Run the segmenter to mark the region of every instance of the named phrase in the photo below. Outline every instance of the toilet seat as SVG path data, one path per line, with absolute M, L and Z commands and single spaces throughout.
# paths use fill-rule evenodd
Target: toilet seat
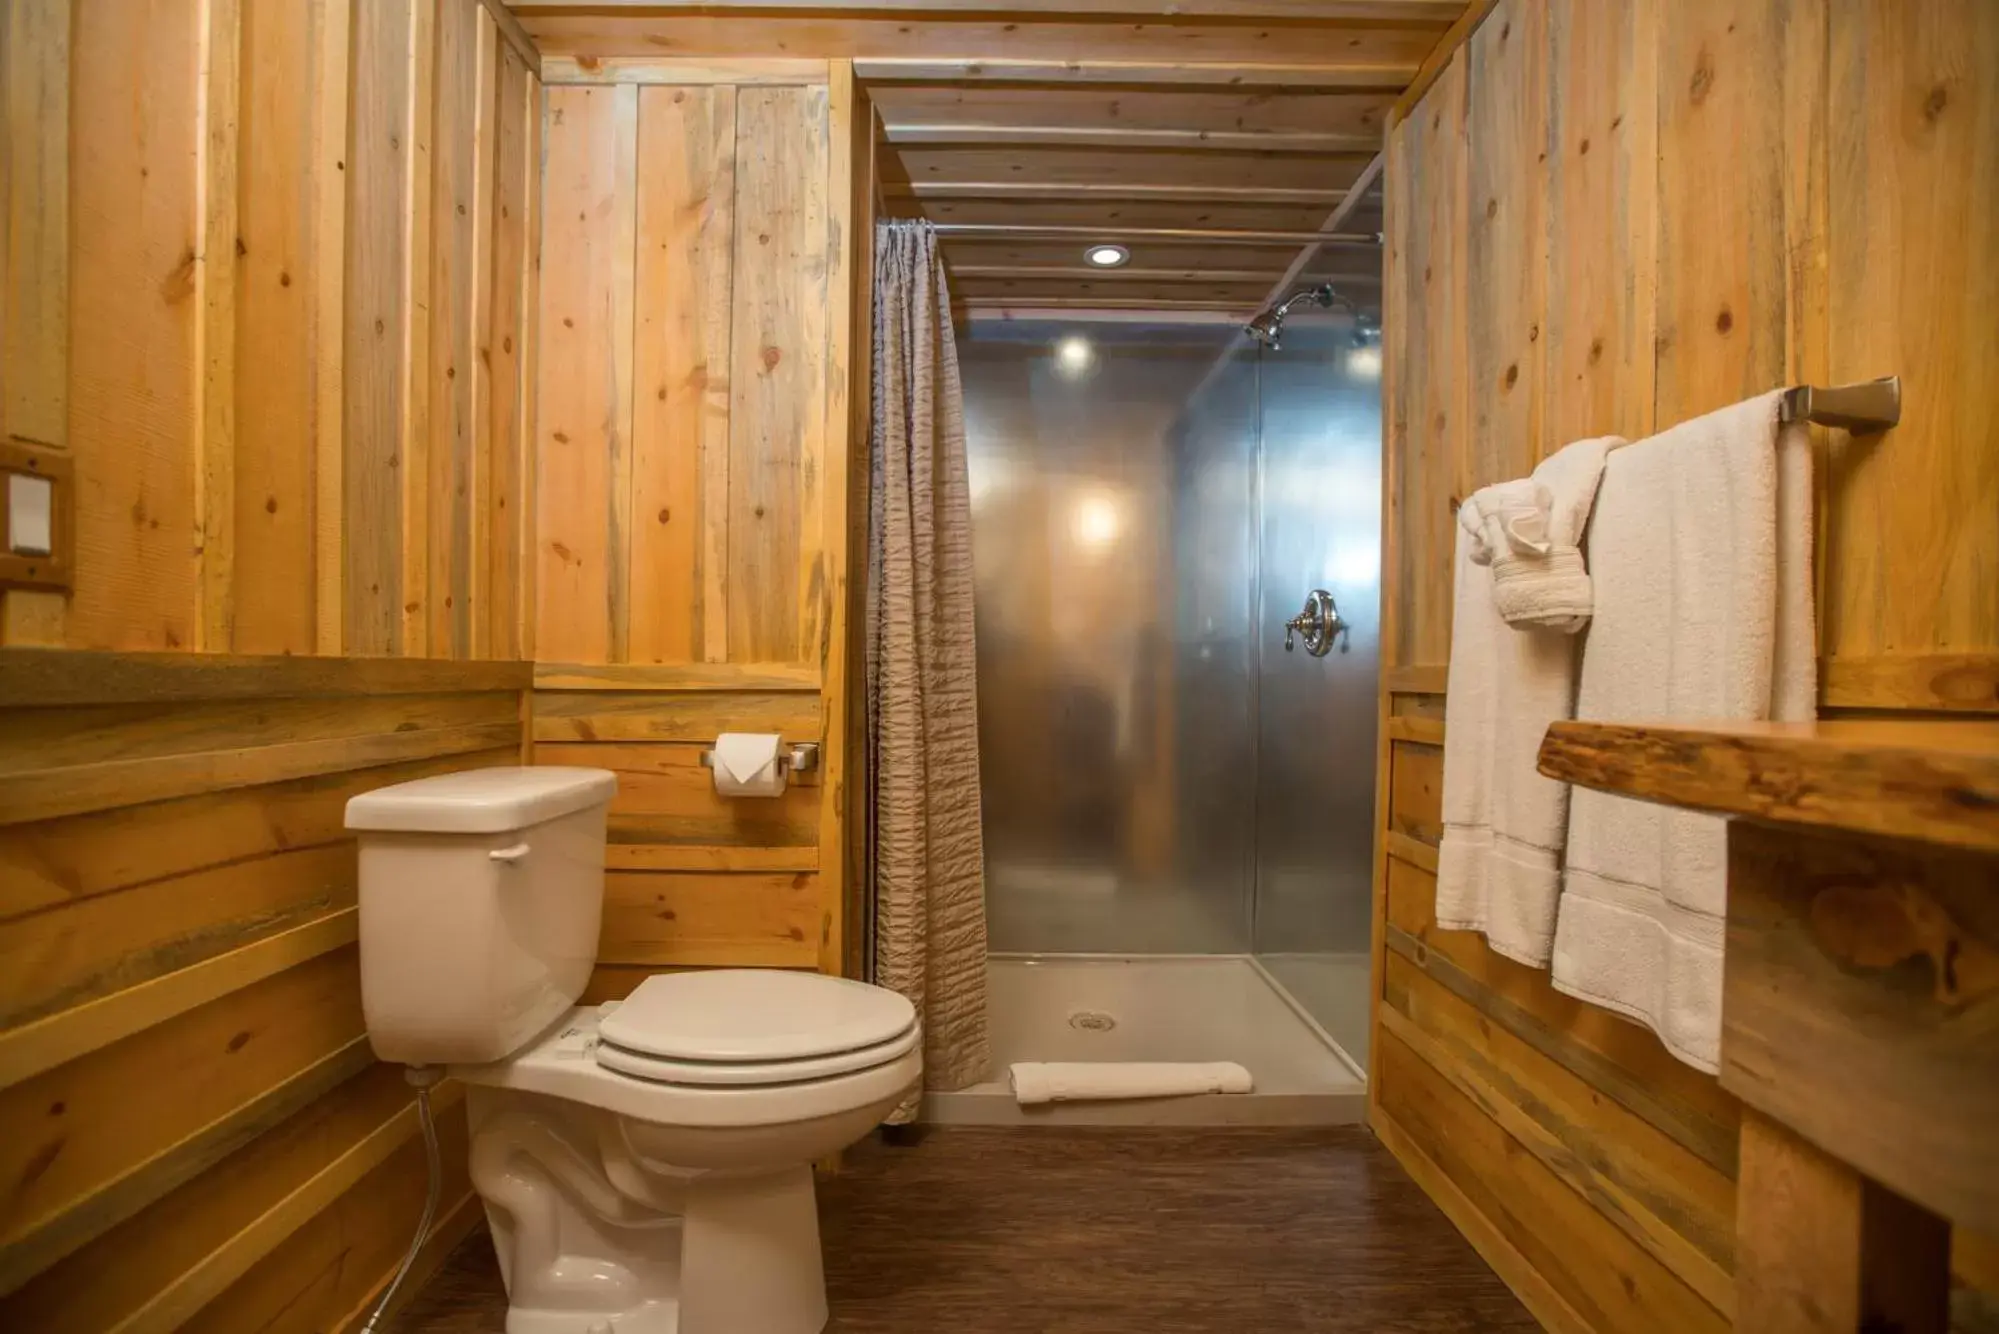
M 850 1073 L 783 1083 L 733 1085 L 673 1083 L 632 1076 L 610 1068 L 596 1057 L 603 1046 L 599 1031 L 600 1015 L 597 1007 L 581 1007 L 568 1012 L 540 1038 L 507 1059 L 486 1064 L 448 1067 L 452 1075 L 469 1085 L 541 1093 L 646 1122 L 689 1128 L 739 1129 L 796 1123 L 841 1114 L 884 1097 L 900 1096 L 919 1081 L 923 1062 L 919 1040 L 901 1055 Z
M 770 1066 L 882 1047 L 906 1038 L 916 1026 L 915 1006 L 896 992 L 843 978 L 765 969 L 724 969 L 654 976 L 643 981 L 623 1003 L 607 1004 L 601 1010 L 600 1041 L 635 1057 L 704 1065 Z
M 914 1049 L 920 1040 L 920 1029 L 913 1022 L 909 1029 L 889 1041 L 847 1051 L 786 1061 L 754 1062 L 720 1062 L 675 1060 L 631 1051 L 600 1038 L 592 1051 L 599 1066 L 630 1077 L 668 1084 L 700 1086 L 763 1086 L 821 1079 L 867 1070 L 891 1062 Z

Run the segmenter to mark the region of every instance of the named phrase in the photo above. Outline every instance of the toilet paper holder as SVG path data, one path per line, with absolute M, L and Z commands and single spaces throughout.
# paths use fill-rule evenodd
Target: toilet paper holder
M 779 768 L 794 774 L 810 773 L 818 768 L 820 747 L 818 742 L 793 743 L 781 748 L 778 757 Z M 715 763 L 715 755 L 713 749 L 704 749 L 699 756 L 700 767 L 712 769 Z

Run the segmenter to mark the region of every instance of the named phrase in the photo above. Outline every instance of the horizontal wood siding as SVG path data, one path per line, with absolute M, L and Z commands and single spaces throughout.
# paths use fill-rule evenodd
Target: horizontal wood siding
M 527 668 L 406 660 L 385 680 L 378 664 L 327 659 L 210 659 L 210 671 L 190 674 L 182 656 L 0 650 L 0 991 L 0 1172 L 11 1204 L 0 1227 L 0 1324 L 41 1330 L 166 1329 L 216 1320 L 237 1301 L 270 1317 L 295 1302 L 335 1325 L 394 1264 L 421 1200 L 379 1174 L 382 1164 L 411 1162 L 410 1092 L 395 1070 L 377 1067 L 366 1045 L 357 950 L 355 839 L 344 830 L 344 805 L 353 794 L 426 774 L 519 761 Z M 333 1282 L 305 1262 L 310 1240 L 355 1247 Z M 66 701 L 20 704 L 42 694 L 52 655 L 63 659 Z M 462 1149 L 454 1160 L 453 1204 L 465 1193 Z
M 1611 432 L 1633 438 L 1781 384 L 1903 376 L 1903 425 L 1871 440 L 1818 429 L 1821 697 L 1827 709 L 1993 712 L 1999 705 L 1999 585 L 1985 575 L 1999 531 L 1990 383 L 1964 360 L 1988 343 L 1999 253 L 1966 240 L 1999 163 L 1999 22 L 1990 6 L 1962 0 L 1912 8 L 1883 0 L 1708 0 L 1600 5 L 1587 0 L 1499 0 L 1389 133 L 1386 225 L 1384 751 L 1380 764 L 1374 1115 L 1384 1137 L 1551 1329 L 1711 1329 L 1731 1318 L 1739 1104 L 1713 1080 L 1671 1058 L 1650 1031 L 1553 990 L 1546 974 L 1493 954 L 1479 934 L 1438 930 L 1434 914 L 1456 505 L 1475 488 L 1519 475 L 1570 440 Z

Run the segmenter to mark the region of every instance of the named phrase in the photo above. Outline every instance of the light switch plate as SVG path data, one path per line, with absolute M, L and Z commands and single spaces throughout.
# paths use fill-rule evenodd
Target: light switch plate
M 74 463 L 66 451 L 13 439 L 0 441 L 0 474 L 4 474 L 6 504 L 0 508 L 0 586 L 71 589 L 74 577 Z
M 16 555 L 46 557 L 53 552 L 53 523 L 54 483 L 49 477 L 10 472 L 7 476 L 7 535 L 9 552 Z

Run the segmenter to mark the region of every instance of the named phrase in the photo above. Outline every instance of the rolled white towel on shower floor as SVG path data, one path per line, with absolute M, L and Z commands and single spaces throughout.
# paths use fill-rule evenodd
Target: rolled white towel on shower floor
M 1216 1093 L 1247 1094 L 1253 1091 L 1253 1079 L 1245 1067 L 1235 1062 L 1189 1063 L 1139 1062 L 1085 1062 L 1077 1063 L 1016 1063 L 1010 1066 L 1010 1082 L 1019 1105 L 1074 1101 L 1132 1099 Z

